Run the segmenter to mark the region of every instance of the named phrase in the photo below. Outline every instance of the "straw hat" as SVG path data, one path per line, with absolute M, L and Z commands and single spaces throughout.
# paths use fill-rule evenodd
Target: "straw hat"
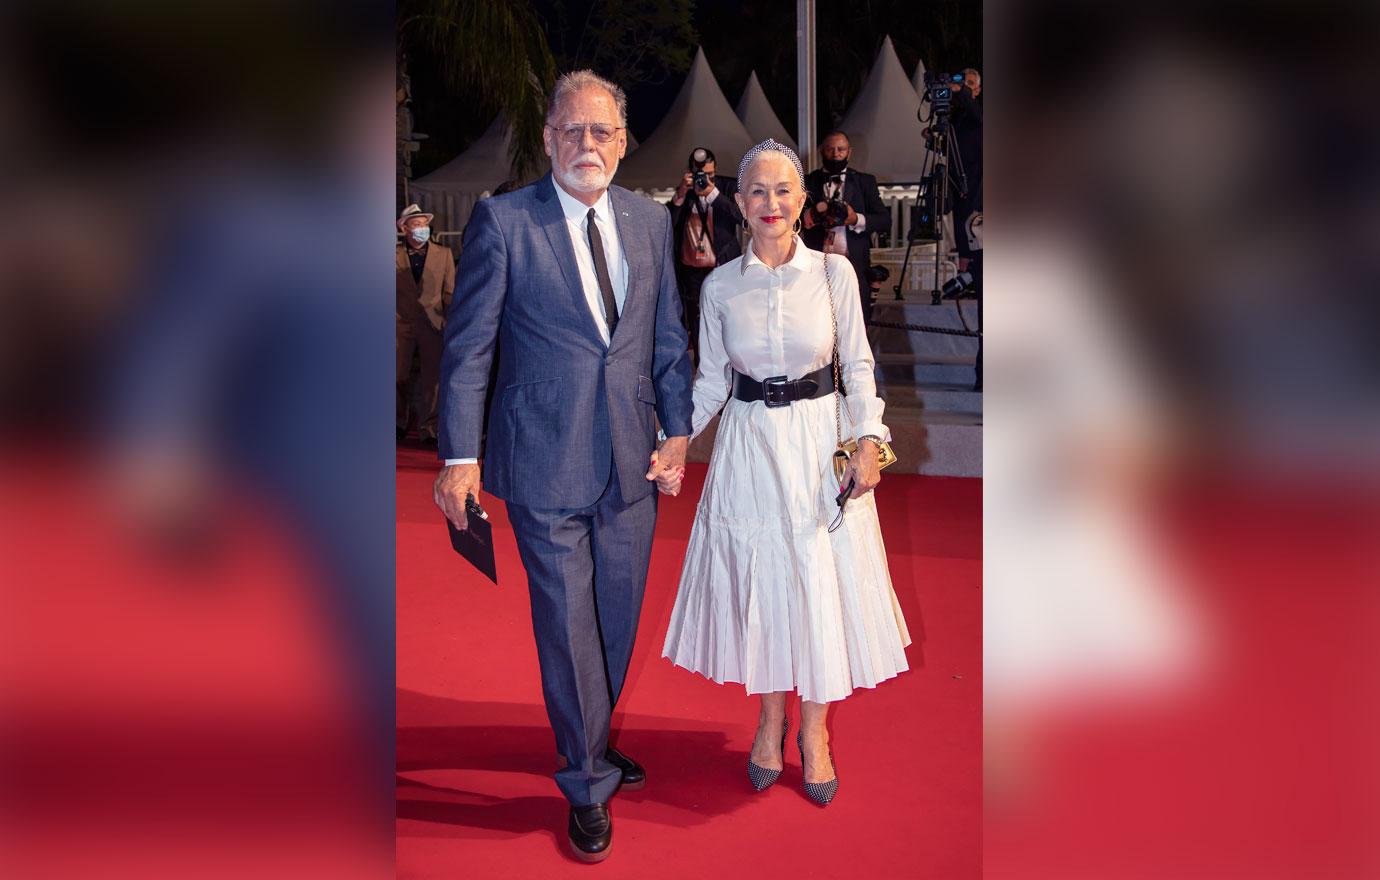
M 424 212 L 417 203 L 413 203 L 404 210 L 398 219 L 397 223 L 399 230 L 402 230 L 406 221 L 416 217 L 422 217 L 426 219 L 429 224 L 435 219 L 433 213 Z

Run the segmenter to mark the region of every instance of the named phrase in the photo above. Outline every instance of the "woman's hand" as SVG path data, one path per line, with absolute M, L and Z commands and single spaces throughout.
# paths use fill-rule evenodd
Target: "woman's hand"
M 679 493 L 685 472 L 684 461 L 686 450 L 688 446 L 688 437 L 676 437 L 665 440 L 659 449 L 652 452 L 650 458 L 650 467 L 646 477 L 649 481 L 654 480 L 658 490 L 663 494 L 675 496 Z M 662 451 L 667 452 L 663 458 Z
M 852 456 L 843 478 L 842 485 L 847 485 L 851 476 L 857 481 L 850 498 L 858 498 L 873 490 L 880 483 L 881 473 L 879 462 L 880 449 L 874 441 L 864 438 L 859 442 L 856 453 Z

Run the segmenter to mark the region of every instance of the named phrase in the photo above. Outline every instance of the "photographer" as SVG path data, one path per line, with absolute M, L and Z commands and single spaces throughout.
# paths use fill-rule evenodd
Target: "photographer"
M 864 320 L 870 320 L 872 308 L 868 271 L 870 260 L 870 232 L 890 229 L 891 214 L 882 201 L 875 176 L 847 167 L 852 147 L 843 131 L 832 131 L 821 142 L 823 168 L 806 175 L 805 182 L 809 197 L 801 218 L 803 242 L 812 249 L 846 256 L 854 267 L 861 296 Z
M 699 292 L 705 278 L 715 267 L 742 255 L 737 230 L 743 219 L 733 197 L 737 190 L 735 178 L 716 175 L 716 163 L 713 151 L 700 147 L 691 152 L 687 168 L 668 207 L 672 213 L 677 279 L 692 350 L 697 348 L 699 329 Z

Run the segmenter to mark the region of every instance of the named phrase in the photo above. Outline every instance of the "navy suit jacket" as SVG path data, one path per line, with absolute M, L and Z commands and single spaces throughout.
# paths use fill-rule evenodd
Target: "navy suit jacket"
M 865 232 L 860 234 L 848 228 L 846 235 L 848 258 L 858 277 L 860 291 L 864 293 L 870 289 L 865 276 L 870 263 L 871 234 L 890 230 L 891 214 L 881 198 L 875 176 L 849 167 L 844 178 L 843 201 L 854 208 L 857 214 L 866 218 Z M 805 175 L 806 190 L 809 194 L 804 210 L 808 211 L 816 202 L 824 200 L 825 185 L 829 175 L 820 168 Z M 823 250 L 827 229 L 820 225 L 800 232 L 801 240 L 812 249 Z
M 627 296 L 611 344 L 605 345 L 586 300 L 564 215 L 550 173 L 533 185 L 477 203 L 468 225 L 445 331 L 440 393 L 440 457 L 479 457 L 486 391 L 497 345 L 496 391 L 489 409 L 487 445 L 482 454 L 484 489 L 507 502 L 544 509 L 588 507 L 600 498 L 616 465 L 623 499 L 628 504 L 656 491 L 645 475 L 654 446 L 657 418 L 670 437 L 691 434 L 691 370 L 673 264 L 670 215 L 661 204 L 617 186 L 610 186 L 610 203 L 629 270 Z

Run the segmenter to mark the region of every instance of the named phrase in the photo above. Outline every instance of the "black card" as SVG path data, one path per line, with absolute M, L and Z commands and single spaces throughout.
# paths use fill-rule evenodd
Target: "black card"
M 472 498 L 467 498 L 467 526 L 465 530 L 459 530 L 447 519 L 447 524 L 453 549 L 472 564 L 494 583 L 498 583 L 492 533 L 492 525 L 486 517 L 482 509 Z

